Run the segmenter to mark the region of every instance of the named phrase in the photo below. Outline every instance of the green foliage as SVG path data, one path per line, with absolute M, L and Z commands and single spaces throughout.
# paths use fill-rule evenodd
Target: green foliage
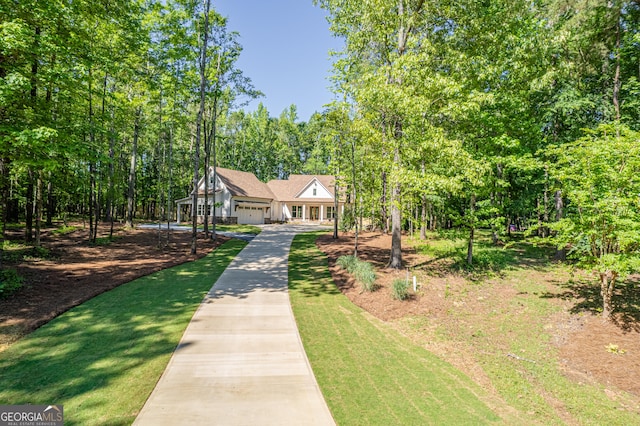
M 378 285 L 375 283 L 376 279 L 376 274 L 374 268 L 370 263 L 363 261 L 358 260 L 354 267 L 353 273 L 357 281 L 360 282 L 363 291 L 371 292 L 378 289 Z
M 640 134 L 622 126 L 604 125 L 575 142 L 548 149 L 549 153 L 558 159 L 551 173 L 561 185 L 569 204 L 565 218 L 548 226 L 556 233 L 554 239 L 559 248 L 568 247 L 570 256 L 578 260 L 581 265 L 603 273 L 614 271 L 621 276 L 639 270 L 640 262 L 640 147 L 638 143 Z
M 346 207 L 343 213 L 339 217 L 339 224 L 338 224 L 340 231 L 345 232 L 351 231 L 355 227 L 357 218 L 355 215 L 354 209 Z
M 363 261 L 352 255 L 345 255 L 347 256 L 342 256 L 337 259 L 337 264 L 342 268 L 346 270 L 355 277 L 355 279 L 362 285 L 362 291 L 366 291 L 369 292 L 377 290 L 375 269 L 370 263 Z
M 96 238 L 94 242 L 92 242 L 92 245 L 101 246 L 105 246 L 109 245 L 118 238 L 116 237 L 98 237 L 100 238 Z
M 395 279 L 392 284 L 391 291 L 392 298 L 400 301 L 408 299 L 410 297 L 409 288 L 409 282 L 404 279 Z
M 355 256 L 351 255 L 343 255 L 345 256 L 340 256 L 337 260 L 337 264 L 343 269 L 347 270 L 351 273 L 354 269 L 357 259 Z
M 5 269 L 0 271 L 0 298 L 6 298 L 21 288 L 23 284 L 24 279 L 19 275 L 15 269 Z
M 71 233 L 77 230 L 79 228 L 75 226 L 66 225 L 61 227 L 60 227 L 52 231 L 55 235 L 66 235 Z
M 549 149 L 549 154 L 558 159 L 551 173 L 559 183 L 569 203 L 565 217 L 549 226 L 555 233 L 554 239 L 559 249 L 568 249 L 568 255 L 577 261 L 580 266 L 595 270 L 599 273 L 604 318 L 609 319 L 612 313 L 614 288 L 617 280 L 640 270 L 640 144 L 640 134 L 621 125 L 602 125 L 577 141 Z
M 3 240 L 3 251 L 2 255 L 4 261 L 13 262 L 19 262 L 23 260 L 32 260 L 47 259 L 51 257 L 51 251 L 43 246 L 37 247 L 15 242 L 8 240 Z

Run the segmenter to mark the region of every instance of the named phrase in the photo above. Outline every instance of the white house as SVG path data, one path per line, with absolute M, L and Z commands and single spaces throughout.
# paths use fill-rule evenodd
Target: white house
M 210 168 L 208 176 L 209 180 L 208 200 L 209 218 L 213 218 L 213 211 L 214 201 L 216 205 L 215 210 L 217 222 L 227 223 L 250 224 L 260 224 L 265 223 L 265 218 L 269 218 L 272 200 L 274 196 L 267 185 L 257 179 L 255 175 L 251 173 L 232 170 L 216 167 L 217 182 L 214 186 L 213 177 L 213 168 Z M 198 184 L 198 220 L 203 222 L 205 210 L 205 199 L 204 195 L 205 187 L 203 176 Z M 182 213 L 185 205 L 191 207 L 193 201 L 191 196 L 175 201 L 178 205 L 178 210 L 177 220 L 179 224 L 182 220 Z M 215 191 L 215 202 L 213 195 Z
M 266 183 L 276 198 L 272 201 L 271 218 L 274 221 L 332 221 L 335 217 L 335 177 L 326 175 L 290 175 L 287 180 L 273 180 Z M 341 209 L 343 205 L 341 201 L 339 205 Z
M 218 223 L 261 224 L 276 221 L 299 221 L 312 222 L 331 221 L 335 218 L 335 200 L 334 177 L 325 175 L 292 175 L 286 180 L 272 180 L 266 184 L 258 180 L 254 174 L 222 168 L 216 168 L 217 181 L 215 186 L 213 180 L 213 168 L 210 168 L 208 176 L 210 180 L 208 194 L 209 217 L 213 218 L 213 207 L 216 202 L 215 212 Z M 193 201 L 191 196 L 176 201 L 178 208 L 177 220 L 179 224 L 184 219 L 190 220 L 189 211 Z M 198 220 L 203 221 L 205 212 L 204 189 L 204 176 L 198 184 Z M 339 202 L 339 208 L 343 209 L 343 203 Z

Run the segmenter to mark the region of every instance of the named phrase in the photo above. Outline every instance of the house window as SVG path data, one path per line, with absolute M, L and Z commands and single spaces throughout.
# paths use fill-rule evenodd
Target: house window
M 200 216 L 204 216 L 206 211 L 206 208 L 204 204 L 198 204 L 197 207 L 197 215 Z M 213 212 L 213 205 L 209 205 L 208 216 L 212 216 Z
M 327 206 L 326 209 L 326 219 L 334 219 L 335 217 L 335 207 L 333 206 Z
M 317 196 L 317 188 L 313 188 L 313 196 Z
M 292 214 L 292 218 L 302 218 L 302 215 L 303 211 L 302 206 L 293 205 L 292 208 L 291 212 Z

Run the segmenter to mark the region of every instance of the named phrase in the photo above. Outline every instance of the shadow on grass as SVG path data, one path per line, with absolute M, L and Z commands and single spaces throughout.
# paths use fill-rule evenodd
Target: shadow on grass
M 617 284 L 613 295 L 614 312 L 612 320 L 614 324 L 624 331 L 631 331 L 640 332 L 640 281 L 637 276 Z M 586 312 L 596 315 L 602 314 L 603 301 L 600 291 L 600 286 L 598 280 L 595 279 L 591 280 L 572 280 L 568 282 L 557 284 L 566 290 L 558 294 L 546 293 L 540 297 L 547 298 L 556 298 L 575 302 L 570 312 L 574 314 Z
M 454 271 L 470 274 L 474 278 L 478 279 L 493 275 L 502 276 L 506 271 L 524 268 L 539 270 L 545 269 L 554 253 L 553 247 L 547 246 L 536 246 L 531 243 L 517 239 L 510 241 L 506 244 L 500 245 L 493 245 L 488 235 L 480 234 L 474 245 L 472 266 L 467 263 L 467 240 L 456 238 L 439 237 L 434 240 L 421 241 L 414 244 L 418 253 L 431 256 L 430 259 L 414 266 L 418 269 L 423 269 L 432 275 L 442 276 Z
M 292 250 L 289 259 L 289 263 L 296 266 L 289 270 L 289 289 L 293 291 L 297 291 L 305 297 L 316 297 L 329 294 L 331 295 L 340 294 L 339 290 L 331 280 L 326 280 L 328 272 L 328 262 L 325 256 L 319 257 L 311 252 L 315 245 L 315 240 L 326 232 L 310 232 L 296 236 L 297 244 L 305 249 Z
M 0 400 L 13 404 L 65 404 L 66 424 L 130 424 L 152 390 L 190 319 L 205 294 L 235 255 L 244 247 L 244 243 L 232 241 L 200 260 L 168 269 L 121 286 L 94 298 L 58 317 L 15 344 L 0 354 Z

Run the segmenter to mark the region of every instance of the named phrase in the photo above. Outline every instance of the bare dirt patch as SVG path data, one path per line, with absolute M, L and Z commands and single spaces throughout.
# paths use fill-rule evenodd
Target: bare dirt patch
M 113 242 L 103 245 L 91 245 L 88 241 L 88 229 L 80 229 L 65 235 L 55 235 L 52 229 L 43 230 L 41 246 L 50 251 L 45 259 L 31 256 L 17 263 L 5 262 L 5 266 L 14 267 L 25 279 L 24 287 L 6 299 L 0 299 L 0 350 L 19 338 L 66 311 L 97 295 L 142 276 L 173 266 L 200 258 L 228 239 L 219 235 L 215 243 L 209 240 L 198 239 L 198 255 L 190 255 L 191 234 L 187 232 L 172 231 L 167 245 L 165 230 L 160 241 L 157 229 L 128 229 L 118 226 L 115 230 Z M 17 232 L 8 231 L 8 239 L 20 241 L 22 236 Z M 108 225 L 102 225 L 99 237 L 108 237 Z
M 480 333 L 492 332 L 490 323 L 484 323 L 484 330 L 477 330 L 474 321 L 487 321 L 494 314 L 507 313 L 520 321 L 527 320 L 528 310 L 517 300 L 522 297 L 544 298 L 558 308 L 558 313 L 552 316 L 541 326 L 553 336 L 548 347 L 558 353 L 562 372 L 577 382 L 596 382 L 608 388 L 607 394 L 615 401 L 617 390 L 624 390 L 640 398 L 640 335 L 638 324 L 627 316 L 616 323 L 603 322 L 595 313 L 579 309 L 583 301 L 578 293 L 567 297 L 567 289 L 561 285 L 570 277 L 557 277 L 532 269 L 528 278 L 540 284 L 540 291 L 532 294 L 521 294 L 511 282 L 499 279 L 488 279 L 483 286 L 470 286 L 465 277 L 447 272 L 447 265 L 434 265 L 434 260 L 409 249 L 403 251 L 404 260 L 412 275 L 418 274 L 422 283 L 429 281 L 407 302 L 392 300 L 390 286 L 394 279 L 406 277 L 407 271 L 386 270 L 391 242 L 390 236 L 374 233 L 364 233 L 359 240 L 359 257 L 376 265 L 380 290 L 365 293 L 349 274 L 336 265 L 337 257 L 353 253 L 353 236 L 344 234 L 336 241 L 330 235 L 319 237 L 317 246 L 327 255 L 333 279 L 341 290 L 352 302 L 384 321 L 394 322 L 412 338 L 465 372 L 479 383 L 489 385 L 475 355 L 479 351 L 487 350 L 508 354 L 510 339 L 508 330 L 495 330 L 496 338 L 490 339 L 491 347 L 483 347 L 481 338 Z M 414 266 L 431 264 L 430 275 L 422 275 Z M 447 340 L 433 338 L 437 328 L 448 332 Z M 526 360 L 527 353 L 511 354 Z M 412 322 L 412 327 L 402 327 L 405 321 Z M 619 352 L 609 349 L 610 345 L 619 348 Z

